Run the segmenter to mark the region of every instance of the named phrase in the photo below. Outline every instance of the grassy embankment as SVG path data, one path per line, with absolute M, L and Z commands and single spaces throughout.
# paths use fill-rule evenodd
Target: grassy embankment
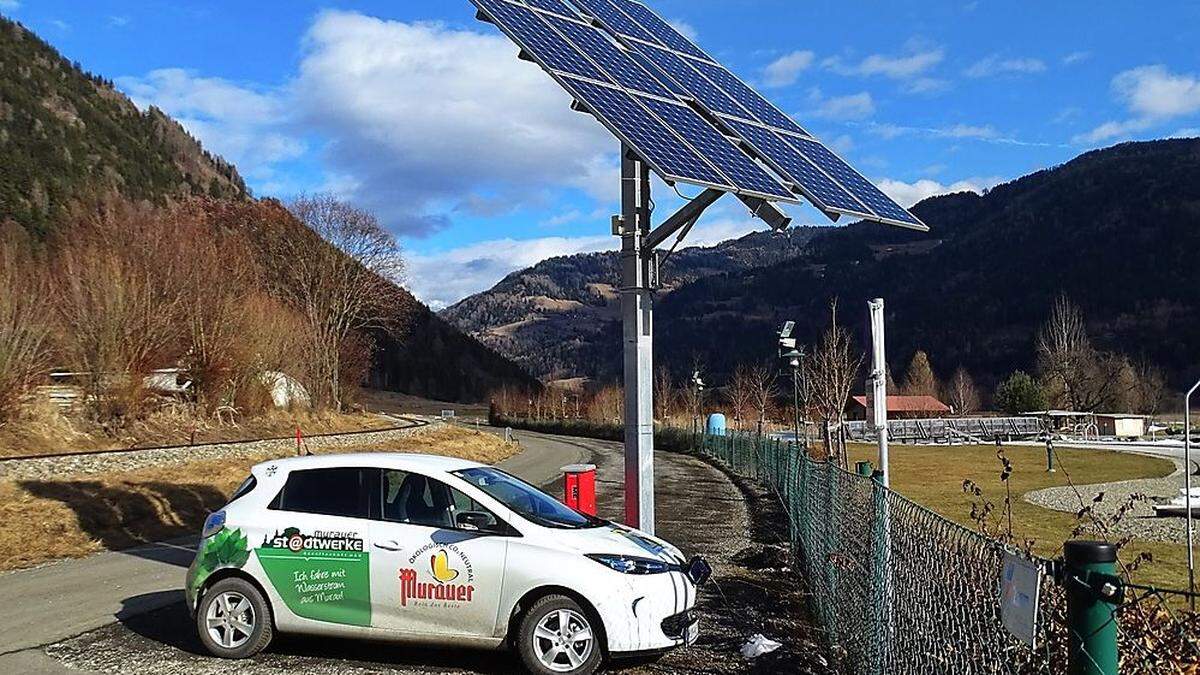
M 257 453 L 233 459 L 214 459 L 69 479 L 0 481 L 0 520 L 6 524 L 0 531 L 0 570 L 18 569 L 57 559 L 80 557 L 104 550 L 115 550 L 196 533 L 206 515 L 224 504 L 227 497 L 248 474 L 250 466 L 277 457 L 277 453 Z M 384 444 L 337 448 L 336 453 L 384 451 L 438 454 L 494 464 L 517 451 L 493 435 L 456 427 L 442 427 Z
M 1063 542 L 1069 539 L 1078 521 L 1075 514 L 1051 510 L 1025 502 L 1023 497 L 1026 493 L 1046 488 L 1068 486 L 1068 475 L 1076 486 L 1170 475 L 1175 470 L 1172 463 L 1162 459 L 1109 451 L 1058 449 L 1056 455 L 1061 469 L 1055 473 L 1047 473 L 1044 448 L 1007 445 L 1003 449 L 1014 469 L 1011 477 L 1013 532 L 1018 541 L 1034 539 L 1036 553 L 1048 556 L 1060 555 Z M 970 516 L 973 496 L 963 492 L 963 481 L 971 480 L 983 489 L 985 498 L 994 504 L 997 510 L 992 514 L 992 527 L 1005 527 L 1003 507 L 1005 488 L 1000 478 L 1002 468 L 994 446 L 918 446 L 892 445 L 890 461 L 893 488 L 910 499 L 954 521 L 975 528 Z M 1135 540 L 1123 551 L 1122 560 L 1132 560 L 1141 552 L 1148 552 L 1155 558 L 1135 574 L 1137 581 L 1177 588 L 1187 588 L 1186 548 L 1182 545 L 1151 541 Z M 861 460 L 876 461 L 877 448 L 861 445 L 850 447 L 851 463 Z

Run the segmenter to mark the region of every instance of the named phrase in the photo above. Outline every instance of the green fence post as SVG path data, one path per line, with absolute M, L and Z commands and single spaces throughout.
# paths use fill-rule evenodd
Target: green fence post
M 870 461 L 860 461 L 856 463 L 856 471 L 857 475 L 868 478 L 872 477 L 874 469 Z
M 1118 675 L 1118 635 L 1117 606 L 1113 599 L 1119 595 L 1120 581 L 1116 574 L 1117 549 L 1113 544 L 1089 541 L 1073 541 L 1064 543 L 1065 579 L 1067 598 L 1068 650 L 1068 670 L 1071 675 Z

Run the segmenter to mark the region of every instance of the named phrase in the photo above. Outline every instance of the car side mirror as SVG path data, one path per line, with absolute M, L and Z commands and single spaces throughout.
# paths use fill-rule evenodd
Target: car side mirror
M 457 527 L 462 530 L 491 534 L 499 533 L 500 529 L 490 514 L 479 512 L 464 511 L 457 513 L 455 518 Z

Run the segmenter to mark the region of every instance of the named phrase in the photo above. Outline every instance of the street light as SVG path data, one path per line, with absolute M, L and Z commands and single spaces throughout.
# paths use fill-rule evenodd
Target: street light
M 1185 399 L 1185 437 L 1184 441 L 1186 526 L 1187 546 L 1187 559 L 1189 578 L 1189 591 L 1195 593 L 1195 566 L 1193 532 L 1194 528 L 1192 515 L 1193 503 L 1192 489 L 1191 438 L 1190 402 L 1193 395 L 1200 387 L 1200 381 L 1187 392 Z M 1190 600 L 1193 611 L 1195 610 L 1195 598 L 1193 595 Z
M 800 382 L 801 364 L 804 357 L 805 356 L 803 350 L 792 349 L 781 355 L 782 360 L 790 366 L 792 370 L 794 415 L 794 437 L 798 447 L 800 443 Z

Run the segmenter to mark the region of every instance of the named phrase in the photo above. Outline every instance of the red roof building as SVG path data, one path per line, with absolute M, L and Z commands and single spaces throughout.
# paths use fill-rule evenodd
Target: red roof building
M 888 419 L 922 419 L 946 417 L 952 413 L 951 408 L 933 396 L 887 396 Z M 873 417 L 872 410 L 866 396 L 854 396 L 849 403 L 847 410 L 847 418 L 851 420 L 867 420 Z

